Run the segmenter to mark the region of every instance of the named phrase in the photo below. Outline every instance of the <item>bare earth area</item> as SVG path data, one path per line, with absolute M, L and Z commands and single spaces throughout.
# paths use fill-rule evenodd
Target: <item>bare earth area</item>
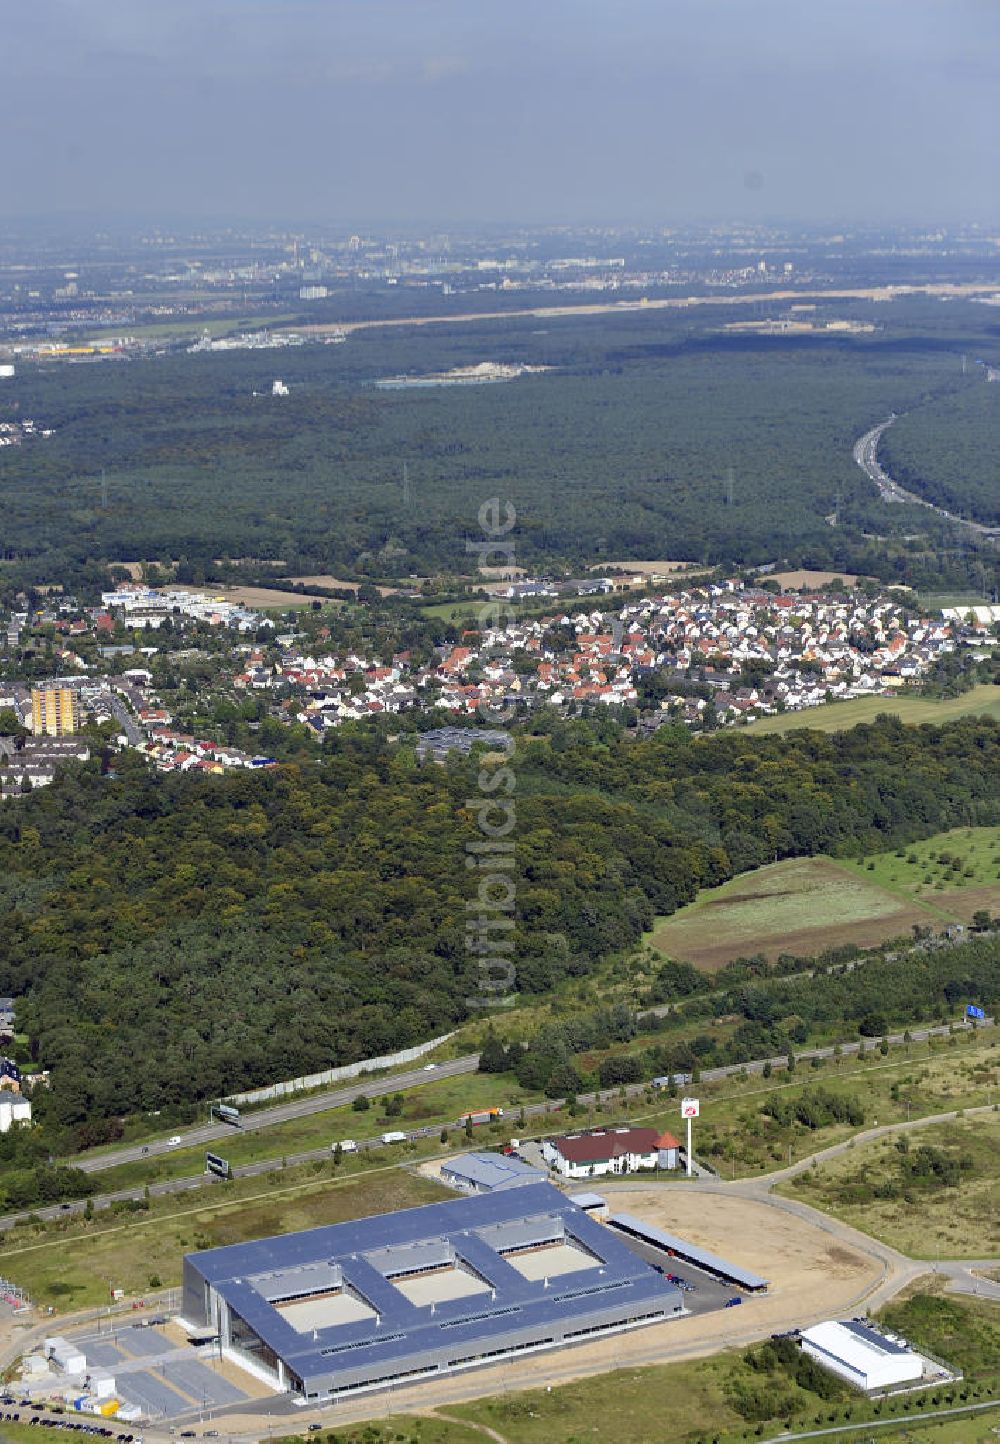
M 842 572 L 835 572 L 803 569 L 768 574 L 770 579 L 776 581 L 783 587 L 795 590 L 824 586 L 835 580 L 842 580 L 847 587 L 855 587 L 860 579 L 858 575 Z
M 186 591 L 218 597 L 235 604 L 261 610 L 279 608 L 302 607 L 314 600 L 327 603 L 330 599 L 317 595 L 248 585 L 226 586 L 211 584 L 196 586 L 173 584 L 178 591 Z

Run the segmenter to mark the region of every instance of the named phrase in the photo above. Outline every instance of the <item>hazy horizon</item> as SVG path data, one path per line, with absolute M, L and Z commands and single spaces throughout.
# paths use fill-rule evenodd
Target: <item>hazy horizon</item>
M 482 5 L 453 0 L 201 0 L 35 0 L 30 9 L 6 6 L 7 152 L 4 224 L 96 218 L 144 223 L 159 217 L 188 224 L 453 226 L 672 225 L 721 222 L 869 226 L 1000 220 L 995 144 L 1000 90 L 1000 7 L 982 0 L 844 0 L 835 6 L 780 0 L 642 0 L 614 7 L 588 0 Z

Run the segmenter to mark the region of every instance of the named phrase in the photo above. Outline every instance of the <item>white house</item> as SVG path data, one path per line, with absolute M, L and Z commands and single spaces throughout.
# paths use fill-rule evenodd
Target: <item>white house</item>
M 31 1124 L 31 1105 L 30 1101 L 18 1095 L 10 1095 L 0 1099 L 0 1133 L 6 1133 L 15 1124 Z
M 542 1157 L 564 1178 L 579 1179 L 634 1172 L 660 1167 L 673 1168 L 677 1167 L 678 1141 L 671 1135 L 652 1128 L 616 1128 L 562 1136 L 542 1142 Z

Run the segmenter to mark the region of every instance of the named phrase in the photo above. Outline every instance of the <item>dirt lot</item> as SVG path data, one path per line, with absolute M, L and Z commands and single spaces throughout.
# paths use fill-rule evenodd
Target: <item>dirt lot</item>
M 686 561 L 664 560 L 641 560 L 621 559 L 597 562 L 589 566 L 590 572 L 602 572 L 614 569 L 636 574 L 664 575 L 689 569 L 697 570 L 696 564 Z
M 978 911 L 985 910 L 995 915 L 1000 909 L 1000 882 L 977 887 L 949 890 L 939 893 L 930 888 L 921 890 L 920 896 L 943 908 L 966 923 L 971 922 L 973 915 Z
M 747 1299 L 739 1312 L 739 1323 L 773 1331 L 799 1325 L 810 1317 L 849 1311 L 862 1292 L 882 1278 L 882 1265 L 831 1237 L 810 1222 L 784 1212 L 770 1204 L 669 1185 L 645 1189 L 602 1187 L 612 1211 L 627 1211 L 706 1248 L 769 1279 L 767 1296 Z M 668 1329 L 683 1329 L 685 1345 L 704 1342 L 708 1346 L 732 1333 L 736 1322 L 729 1310 L 665 1326 L 657 1332 L 665 1336 Z
M 317 595 L 247 585 L 227 586 L 212 584 L 201 586 L 174 585 L 176 590 L 207 594 L 212 597 L 220 597 L 230 602 L 259 610 L 308 606 L 312 601 L 329 602 L 328 598 Z

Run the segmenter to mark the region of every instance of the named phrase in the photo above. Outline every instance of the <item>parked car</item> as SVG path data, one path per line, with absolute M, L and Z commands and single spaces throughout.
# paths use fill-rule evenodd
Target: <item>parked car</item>
M 732 1296 L 726 1301 L 725 1306 L 727 1308 L 740 1305 L 742 1304 L 743 1300 L 741 1296 Z

